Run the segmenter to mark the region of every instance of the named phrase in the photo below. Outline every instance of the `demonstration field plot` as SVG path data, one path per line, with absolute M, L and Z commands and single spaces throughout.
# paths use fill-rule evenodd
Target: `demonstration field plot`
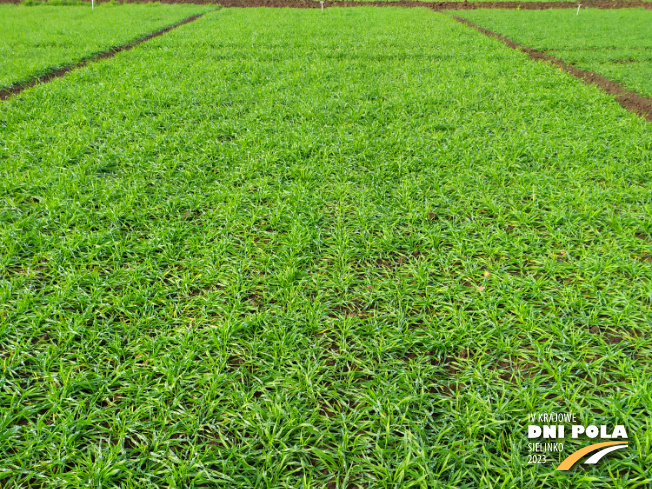
M 504 35 L 518 43 L 550 54 L 580 68 L 598 73 L 620 83 L 627 88 L 652 97 L 652 10 L 640 9 L 601 10 L 595 9 L 583 9 L 577 15 L 575 11 L 563 10 L 530 11 L 508 10 L 479 10 L 456 13 L 488 29 Z
M 411 484 L 434 487 L 621 487 L 648 478 L 652 390 L 650 386 L 652 269 L 651 174 L 652 128 L 599 91 L 443 16 L 424 9 L 355 8 L 318 10 L 224 9 L 117 56 L 29 90 L 3 104 L 0 119 L 0 347 L 2 369 L 0 475 L 4 485 L 165 487 L 406 487 Z M 575 412 L 584 422 L 627 425 L 630 446 L 589 469 L 563 474 L 552 470 L 574 445 L 543 465 L 528 464 L 526 429 L 529 412 Z
M 103 5 L 91 10 L 90 6 L 28 6 L 0 5 L 0 88 L 11 86 L 60 67 L 72 64 L 84 58 L 116 46 L 130 42 L 207 9 L 199 6 L 149 4 L 131 5 Z

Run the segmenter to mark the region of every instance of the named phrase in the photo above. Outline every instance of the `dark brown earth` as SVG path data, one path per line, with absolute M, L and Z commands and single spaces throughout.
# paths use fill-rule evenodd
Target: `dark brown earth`
M 540 10 L 559 8 L 577 8 L 577 2 L 571 1 L 558 1 L 542 2 L 527 0 L 520 2 L 516 1 L 478 2 L 457 1 L 445 2 L 425 2 L 410 0 L 388 1 L 364 1 L 337 0 L 324 2 L 324 8 L 337 7 L 373 6 L 380 7 L 424 7 L 436 10 L 457 10 L 490 9 L 500 8 L 505 9 Z M 224 7 L 240 8 L 253 7 L 288 8 L 321 8 L 320 2 L 316 0 L 123 0 L 127 3 L 137 2 L 141 3 L 154 2 L 173 4 L 201 4 L 220 5 Z M 602 9 L 641 8 L 652 9 L 652 2 L 637 0 L 631 1 L 585 0 L 580 2 L 585 7 Z M 23 0 L 0 0 L 0 3 L 18 4 Z M 98 0 L 98 4 L 109 0 Z
M 533 59 L 547 62 L 558 68 L 559 68 L 588 84 L 597 86 L 607 93 L 615 97 L 616 101 L 624 108 L 639 115 L 652 122 L 652 98 L 646 97 L 622 87 L 621 85 L 598 74 L 568 65 L 562 60 L 531 48 L 521 45 L 502 35 L 479 26 L 468 20 L 454 15 L 453 18 L 462 23 L 473 28 L 486 35 L 500 40 L 513 49 L 519 50 L 527 54 Z
M 175 28 L 193 21 L 206 14 L 202 13 L 187 18 L 177 23 L 159 30 L 127 44 L 122 45 L 109 48 L 107 51 L 85 58 L 74 64 L 57 69 L 23 83 L 16 84 L 8 88 L 4 88 L 0 89 L 0 100 L 4 100 L 23 91 L 24 90 L 35 85 L 48 82 L 53 79 L 64 76 L 67 73 L 75 69 L 85 66 L 90 62 L 115 56 L 119 52 L 131 49 L 136 46 L 146 41 L 164 34 Z

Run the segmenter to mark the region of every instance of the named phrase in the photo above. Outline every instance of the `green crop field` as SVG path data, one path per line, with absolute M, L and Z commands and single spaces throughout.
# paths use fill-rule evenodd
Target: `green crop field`
M 652 125 L 624 110 L 606 94 L 427 8 L 336 8 L 324 10 L 223 9 L 115 56 L 27 90 L 0 105 L 0 483 L 5 487 L 66 487 L 520 488 L 649 488 L 652 457 L 652 194 Z M 569 472 L 554 471 L 560 460 L 592 440 L 570 440 L 545 463 L 529 463 L 528 415 L 553 411 L 575 413 L 585 424 L 625 424 L 630 445 L 592 466 L 580 464 Z
M 578 16 L 575 10 L 545 10 L 541 11 L 509 10 L 479 10 L 456 13 L 486 28 L 502 34 L 519 43 L 548 53 L 578 67 L 598 73 L 644 95 L 652 97 L 652 10 L 642 9 L 599 10 L 588 8 L 580 11 Z
M 0 88 L 11 86 L 60 67 L 72 64 L 84 58 L 139 38 L 195 14 L 206 11 L 206 7 L 187 5 L 136 4 L 124 5 L 104 4 L 91 10 L 90 6 L 46 6 L 0 5 Z

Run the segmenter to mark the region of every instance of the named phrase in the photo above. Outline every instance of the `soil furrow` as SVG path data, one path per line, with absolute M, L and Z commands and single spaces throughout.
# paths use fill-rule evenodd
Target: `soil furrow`
M 511 48 L 525 52 L 531 59 L 547 62 L 581 80 L 585 83 L 597 86 L 607 93 L 615 97 L 616 101 L 624 108 L 652 122 L 652 99 L 625 88 L 619 84 L 601 75 L 566 64 L 563 60 L 517 43 L 505 36 L 482 27 L 464 18 L 456 16 L 451 16 L 456 20 L 490 37 L 498 39 Z

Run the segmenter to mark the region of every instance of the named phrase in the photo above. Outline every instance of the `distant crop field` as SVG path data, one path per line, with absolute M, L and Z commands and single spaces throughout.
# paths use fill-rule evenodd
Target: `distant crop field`
M 0 485 L 7 487 L 105 487 L 480 488 L 557 489 L 649 486 L 652 437 L 652 125 L 625 110 L 603 92 L 432 10 L 362 7 L 347 9 L 221 9 L 125 52 L 28 89 L 0 104 Z M 563 449 L 532 463 L 527 427 L 531 413 L 572 412 L 586 424 L 627 426 L 629 446 L 594 465 L 556 472 L 560 460 L 591 440 L 568 440 Z
M 74 63 L 85 57 L 104 51 L 111 47 L 129 42 L 195 14 L 206 11 L 206 7 L 190 5 L 133 4 L 123 5 L 104 4 L 92 10 L 89 6 L 46 6 L 0 5 L 0 88 L 11 86 L 60 67 Z
M 622 9 L 611 11 L 588 8 L 579 11 L 561 10 L 528 11 L 508 10 L 478 10 L 455 13 L 486 28 L 504 35 L 521 44 L 550 54 L 578 67 L 601 74 L 631 89 L 647 96 L 652 96 L 652 10 L 642 9 Z

